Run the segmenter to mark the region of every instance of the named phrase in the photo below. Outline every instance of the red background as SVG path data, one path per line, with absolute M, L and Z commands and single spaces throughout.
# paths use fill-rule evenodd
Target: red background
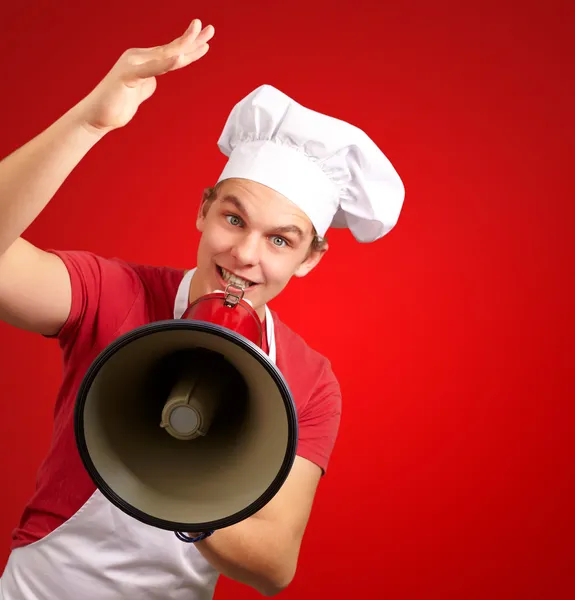
M 573 18 L 572 2 L 457 2 L 413 0 L 389 3 L 306 1 L 119 2 L 86 0 L 82 2 L 36 2 L 4 7 L 0 13 L 1 118 L 0 155 L 4 156 L 33 137 L 91 90 L 126 47 L 162 44 L 178 35 L 196 15 L 217 27 L 210 54 L 198 64 L 160 79 L 157 91 L 126 129 L 111 134 L 86 157 L 26 235 L 42 247 L 77 248 L 144 262 L 193 267 L 198 238 L 193 219 L 203 187 L 213 182 L 225 162 L 215 143 L 231 106 L 260 83 L 273 84 L 308 106 L 351 121 L 368 131 L 398 168 L 407 188 L 406 204 L 396 231 L 375 245 L 359 246 L 347 232 L 332 232 L 329 256 L 312 276 L 293 283 L 272 305 L 309 343 L 330 357 L 344 391 L 344 419 L 328 476 L 322 482 L 302 551 L 299 572 L 284 598 L 365 597 L 390 600 L 569 599 L 575 597 L 573 558 L 575 481 L 573 466 L 573 229 L 574 225 Z M 10 534 L 34 485 L 35 471 L 50 442 L 52 405 L 60 378 L 60 357 L 55 343 L 0 324 L 1 562 L 7 558 Z M 232 582 L 222 581 L 216 597 L 241 600 L 257 594 Z

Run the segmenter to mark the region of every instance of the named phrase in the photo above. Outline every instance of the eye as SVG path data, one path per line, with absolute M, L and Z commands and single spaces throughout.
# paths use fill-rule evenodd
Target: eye
M 277 247 L 282 248 L 288 245 L 288 242 L 283 238 L 279 236 L 272 236 L 272 243 Z
M 242 222 L 240 218 L 236 215 L 233 215 L 229 214 L 231 215 L 226 215 L 226 219 L 231 225 L 236 226 L 240 226 Z

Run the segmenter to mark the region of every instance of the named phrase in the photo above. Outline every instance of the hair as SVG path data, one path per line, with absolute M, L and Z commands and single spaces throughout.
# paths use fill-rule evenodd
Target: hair
M 202 213 L 205 218 L 211 204 L 217 197 L 217 192 L 221 182 L 219 182 L 214 186 L 206 188 L 203 195 L 202 202 Z M 313 225 L 312 228 L 313 238 L 310 247 L 310 251 L 320 252 L 324 250 L 327 244 L 327 237 L 322 237 L 317 234 L 317 231 Z

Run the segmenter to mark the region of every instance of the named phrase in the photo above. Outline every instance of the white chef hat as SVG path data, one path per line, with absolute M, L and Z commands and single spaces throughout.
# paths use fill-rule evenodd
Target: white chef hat
M 219 149 L 229 158 L 218 181 L 231 178 L 249 179 L 260 183 L 282 194 L 294 203 L 308 216 L 319 236 L 324 236 L 329 227 L 348 228 L 359 242 L 372 242 L 382 237 L 396 225 L 404 198 L 404 187 L 398 174 L 388 159 L 370 138 L 358 128 L 338 119 L 307 109 L 272 86 L 263 85 L 249 94 L 232 109 L 218 142 Z

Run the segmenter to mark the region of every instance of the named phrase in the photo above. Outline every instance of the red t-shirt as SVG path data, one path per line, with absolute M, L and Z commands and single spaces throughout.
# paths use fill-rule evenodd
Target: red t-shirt
M 41 539 L 74 515 L 95 491 L 95 486 L 82 464 L 76 445 L 73 414 L 78 389 L 87 370 L 98 354 L 116 338 L 139 326 L 156 321 L 174 318 L 176 294 L 185 272 L 179 269 L 131 264 L 117 259 L 106 259 L 87 252 L 55 252 L 63 260 L 69 271 L 72 290 L 72 307 L 67 321 L 57 336 L 63 354 L 63 381 L 55 403 L 53 435 L 49 451 L 38 472 L 36 491 L 25 508 L 19 526 L 14 530 L 12 547 L 16 548 Z M 296 407 L 299 429 L 297 454 L 317 464 L 325 472 L 337 436 L 341 411 L 341 391 L 328 360 L 308 346 L 303 339 L 281 322 L 276 313 L 272 311 L 275 329 L 276 363 L 290 387 Z

